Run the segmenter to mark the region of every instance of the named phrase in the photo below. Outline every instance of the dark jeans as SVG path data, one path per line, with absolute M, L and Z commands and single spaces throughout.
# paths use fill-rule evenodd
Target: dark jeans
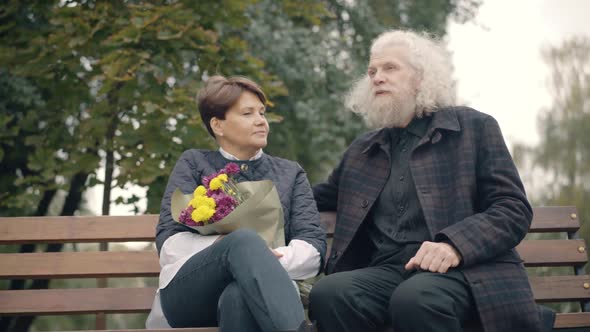
M 181 268 L 167 287 L 160 291 L 163 312 L 172 327 L 199 327 L 219 325 L 221 331 L 268 331 L 295 330 L 304 319 L 304 311 L 295 287 L 284 269 L 260 237 L 251 230 L 240 229 L 231 233 L 209 247 L 190 258 Z
M 427 272 L 405 271 L 404 264 L 413 256 L 413 252 L 401 251 L 390 257 L 387 261 L 361 269 L 328 275 L 315 284 L 311 291 L 309 311 L 310 319 L 317 321 L 319 330 L 344 332 L 349 331 L 375 331 L 391 324 L 396 332 L 413 331 L 462 331 L 462 324 L 475 313 L 475 304 L 468 283 L 461 272 L 453 270 L 444 274 Z

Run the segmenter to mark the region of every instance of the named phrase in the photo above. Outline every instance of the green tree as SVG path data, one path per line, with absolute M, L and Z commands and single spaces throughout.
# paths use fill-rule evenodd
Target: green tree
M 561 45 L 547 48 L 542 51 L 543 58 L 550 69 L 550 92 L 553 100 L 551 106 L 541 111 L 538 118 L 540 141 L 536 146 L 517 144 L 514 148 L 515 158 L 521 168 L 527 173 L 539 172 L 546 175 L 530 177 L 528 184 L 538 190 L 533 193 L 535 204 L 546 205 L 574 205 L 578 208 L 580 220 L 582 224 L 581 234 L 586 241 L 590 241 L 590 175 L 590 138 L 587 134 L 590 127 L 590 38 L 586 36 L 578 36 L 565 41 Z

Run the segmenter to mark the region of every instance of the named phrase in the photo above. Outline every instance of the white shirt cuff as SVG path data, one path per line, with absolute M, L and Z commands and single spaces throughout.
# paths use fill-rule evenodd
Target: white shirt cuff
M 295 239 L 290 242 L 288 246 L 279 247 L 274 249 L 276 251 L 284 255 L 278 260 L 293 280 L 302 280 L 316 276 L 319 271 L 320 265 L 320 255 L 316 248 L 307 242 Z

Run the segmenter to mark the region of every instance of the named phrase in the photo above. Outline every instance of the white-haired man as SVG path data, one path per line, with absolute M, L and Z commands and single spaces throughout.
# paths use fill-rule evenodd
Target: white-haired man
M 395 331 L 461 331 L 466 321 L 479 320 L 486 331 L 539 331 L 541 323 L 524 268 L 514 248 L 526 234 L 532 218 L 532 211 L 516 168 L 507 149 L 497 122 L 490 116 L 468 108 L 454 106 L 454 88 L 450 56 L 440 43 L 424 35 L 408 31 L 389 31 L 379 36 L 372 44 L 367 74 L 355 85 L 347 99 L 347 106 L 364 117 L 369 125 L 378 129 L 362 135 L 353 142 L 326 182 L 314 187 L 314 196 L 321 211 L 337 210 L 337 219 L 332 249 L 326 265 L 326 275 L 313 288 L 310 295 L 310 319 L 317 321 L 319 331 L 370 331 L 392 324 Z

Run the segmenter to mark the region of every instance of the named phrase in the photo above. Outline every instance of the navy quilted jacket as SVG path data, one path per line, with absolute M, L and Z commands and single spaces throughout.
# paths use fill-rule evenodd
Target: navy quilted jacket
M 294 239 L 306 241 L 317 249 L 321 257 L 321 266 L 323 266 L 326 249 L 326 235 L 320 225 L 320 217 L 314 201 L 312 191 L 304 170 L 295 162 L 284 159 L 263 154 L 261 158 L 253 161 L 231 161 L 226 159 L 217 151 L 191 149 L 184 152 L 177 162 L 171 174 L 162 200 L 159 221 L 156 232 L 156 244 L 159 252 L 163 244 L 167 238 L 179 232 L 194 231 L 184 226 L 179 224 L 172 219 L 170 208 L 170 198 L 175 189 L 179 188 L 184 194 L 192 193 L 197 186 L 201 184 L 201 177 L 217 172 L 230 162 L 234 162 L 241 166 L 241 171 L 235 180 L 239 182 L 246 181 L 271 180 L 277 189 L 283 208 L 285 227 L 285 239 L 287 244 Z

